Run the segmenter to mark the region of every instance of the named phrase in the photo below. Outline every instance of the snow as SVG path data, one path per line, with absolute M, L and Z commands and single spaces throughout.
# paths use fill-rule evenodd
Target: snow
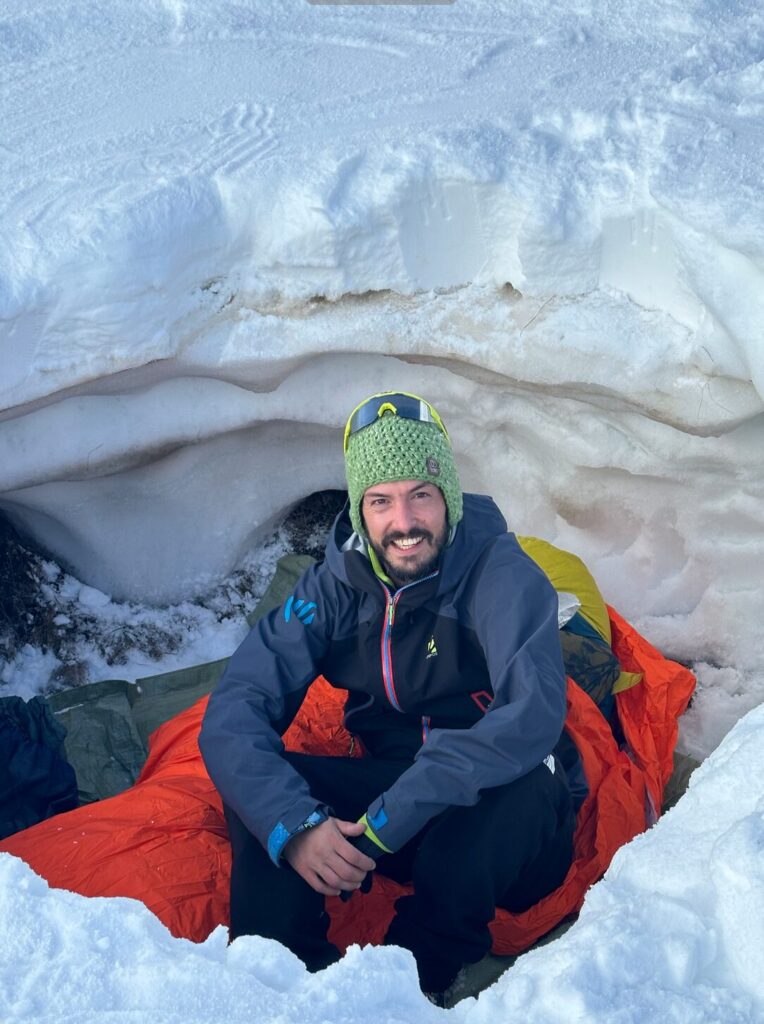
M 228 947 L 226 931 L 220 927 L 201 945 L 173 938 L 144 906 L 128 899 L 90 899 L 52 889 L 19 860 L 0 853 L 0 998 L 4 1021 L 142 1024 L 149 1019 L 160 1024 L 210 1024 L 277 1021 L 283 1024 L 355 1023 L 362 1018 L 392 1024 L 449 1019 L 470 1024 L 522 1019 L 539 1024 L 675 1021 L 679 1024 L 753 1024 L 764 1021 L 764 857 L 764 803 L 759 782 L 764 774 L 764 707 L 749 713 L 693 776 L 688 793 L 658 824 L 619 852 L 605 878 L 589 891 L 580 919 L 561 939 L 528 953 L 476 1000 L 466 999 L 450 1012 L 437 1009 L 420 994 L 413 957 L 395 947 L 352 947 L 340 963 L 311 976 L 293 954 L 272 940 L 244 936 Z
M 247 616 L 255 610 L 275 571 L 278 559 L 290 550 L 290 533 L 283 526 L 246 556 L 238 572 L 204 595 L 204 601 L 184 601 L 162 610 L 135 603 L 114 601 L 108 594 L 83 584 L 51 561 L 42 561 L 38 611 L 48 624 L 46 649 L 25 642 L 14 655 L 0 662 L 0 695 L 13 694 L 28 700 L 49 686 L 58 689 L 93 681 L 119 677 L 133 683 L 141 678 L 228 657 L 249 631 Z
M 175 605 L 205 593 L 240 563 L 290 505 L 315 489 L 343 486 L 338 431 L 350 406 L 383 386 L 419 390 L 437 402 L 451 430 L 466 488 L 493 493 L 517 531 L 539 534 L 586 559 L 608 599 L 673 656 L 701 665 L 703 723 L 695 724 L 687 746 L 709 752 L 736 718 L 764 696 L 764 646 L 754 596 L 764 563 L 760 453 L 762 440 L 761 269 L 764 249 L 761 110 L 763 16 L 748 3 L 584 3 L 551 15 L 539 2 L 359 7 L 299 3 L 91 4 L 31 1 L 7 10 L 2 23 L 5 160 L 2 165 L 0 506 L 80 580 L 120 601 Z M 736 695 L 717 685 L 719 673 L 737 673 Z
M 57 629 L 86 621 L 106 631 L 153 625 L 173 639 L 154 660 L 130 648 L 120 665 L 84 636 L 76 653 L 86 678 L 137 676 L 226 655 L 243 635 L 245 607 L 222 623 L 215 610 L 229 574 L 247 564 L 273 565 L 273 526 L 307 493 L 344 485 L 339 433 L 349 409 L 367 394 L 388 387 L 420 392 L 436 403 L 450 429 L 465 488 L 493 494 L 516 532 L 539 535 L 583 557 L 610 601 L 666 654 L 693 665 L 700 688 L 682 724 L 681 747 L 701 758 L 718 748 L 677 810 L 622 854 L 569 935 L 527 958 L 478 1002 L 453 1011 L 466 1017 L 520 1008 L 535 1020 L 755 1020 L 761 1013 L 761 811 L 742 792 L 761 769 L 752 752 L 764 699 L 764 652 L 760 592 L 764 569 L 764 345 L 764 13 L 754 0 L 512 0 L 469 0 L 417 6 L 313 4 L 297 0 L 0 0 L 0 509 L 48 551 L 55 587 L 47 597 Z M 255 939 L 227 950 L 220 934 L 198 949 L 169 939 L 142 908 L 51 893 L 22 866 L 3 857 L 0 976 L 16 1018 L 53 1020 L 67 1003 L 76 1019 L 158 1019 L 222 1019 L 341 1020 L 361 1003 L 383 1021 L 437 1014 L 417 996 L 411 964 L 396 950 L 358 950 L 320 979 L 307 978 L 287 954 Z M 31 644 L 0 664 L 0 693 L 31 695 L 57 683 L 58 659 Z M 88 950 L 87 971 L 76 966 L 71 947 Z M 116 959 L 141 970 L 100 970 Z
M 688 792 L 657 826 L 618 852 L 604 880 L 590 891 L 578 922 L 561 940 L 523 957 L 507 978 L 481 997 L 470 1020 L 513 1019 L 513 1010 L 535 1022 L 632 1020 L 725 1021 L 764 1020 L 764 977 L 761 941 L 764 936 L 764 803 L 759 782 L 764 756 L 764 708 L 758 708 L 741 721 L 717 750 L 693 775 Z M 554 977 L 555 983 L 544 991 L 543 978 Z M 534 1002 L 527 1006 L 529 992 L 534 992 Z

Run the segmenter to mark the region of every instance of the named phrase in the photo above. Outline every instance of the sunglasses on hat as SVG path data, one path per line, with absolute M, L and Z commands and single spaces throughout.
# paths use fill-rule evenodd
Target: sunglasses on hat
M 429 403 L 415 395 L 403 392 L 384 392 L 370 397 L 359 404 L 350 415 L 345 428 L 343 446 L 346 454 L 350 436 L 375 423 L 378 419 L 387 414 L 395 415 L 405 419 L 435 424 L 450 443 L 449 435 L 438 413 Z

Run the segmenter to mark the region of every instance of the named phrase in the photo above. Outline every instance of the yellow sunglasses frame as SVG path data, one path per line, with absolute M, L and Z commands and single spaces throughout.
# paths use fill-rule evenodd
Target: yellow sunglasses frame
M 401 395 L 419 402 L 426 406 L 432 416 L 432 420 L 443 434 L 450 445 L 450 438 L 447 430 L 440 416 L 431 404 L 417 395 L 400 390 L 377 393 L 366 398 L 357 405 L 351 412 L 346 423 L 343 440 L 343 452 L 347 453 L 352 421 L 357 412 L 370 401 L 388 396 Z M 381 405 L 377 411 L 377 419 L 387 413 L 398 414 L 396 408 L 392 402 L 386 402 Z M 353 434 L 358 432 L 373 424 L 368 423 Z M 426 419 L 419 422 L 430 422 Z

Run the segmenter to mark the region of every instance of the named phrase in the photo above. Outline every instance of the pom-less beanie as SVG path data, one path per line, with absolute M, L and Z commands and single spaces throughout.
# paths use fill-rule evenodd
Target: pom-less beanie
M 361 515 L 361 501 L 366 490 L 375 484 L 405 480 L 426 481 L 435 484 L 441 491 L 445 500 L 449 526 L 453 529 L 462 518 L 462 493 L 450 443 L 445 435 L 435 423 L 406 419 L 388 411 L 372 424 L 349 436 L 345 458 L 345 464 L 349 495 L 351 524 L 357 533 L 366 536 Z

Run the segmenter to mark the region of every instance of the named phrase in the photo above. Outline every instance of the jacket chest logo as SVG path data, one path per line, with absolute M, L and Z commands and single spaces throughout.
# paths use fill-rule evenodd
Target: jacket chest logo
M 293 615 L 299 619 L 303 624 L 308 625 L 314 620 L 317 608 L 316 602 L 307 602 L 302 599 L 295 599 L 297 595 L 291 595 L 287 601 L 284 608 L 284 617 L 286 622 L 289 622 Z
M 427 652 L 425 660 L 432 658 L 438 655 L 438 651 L 435 642 L 434 637 L 431 637 L 427 645 Z

